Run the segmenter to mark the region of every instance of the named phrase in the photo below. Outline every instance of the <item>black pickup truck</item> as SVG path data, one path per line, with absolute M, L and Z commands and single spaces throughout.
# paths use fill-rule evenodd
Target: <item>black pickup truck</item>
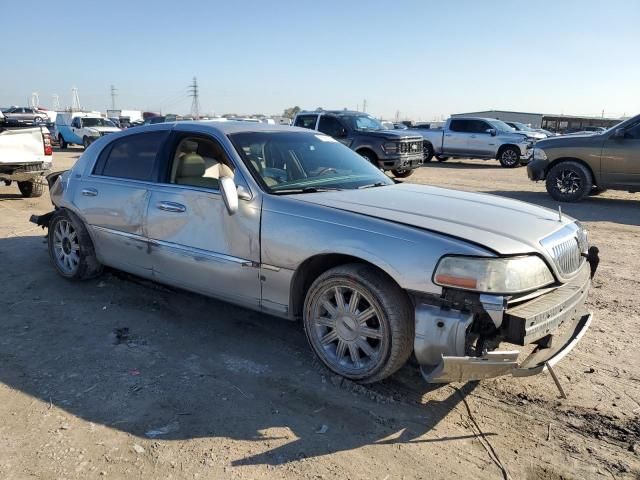
M 365 113 L 346 110 L 320 110 L 316 111 L 304 111 L 297 114 L 293 122 L 294 126 L 317 130 L 332 137 L 368 159 L 373 164 L 384 170 L 391 170 L 396 177 L 404 178 L 412 174 L 414 170 L 423 164 L 423 138 L 406 130 L 388 130 L 375 118 Z

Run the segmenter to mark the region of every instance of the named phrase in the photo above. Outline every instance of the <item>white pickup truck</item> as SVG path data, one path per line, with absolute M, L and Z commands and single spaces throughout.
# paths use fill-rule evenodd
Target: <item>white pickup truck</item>
M 497 159 L 503 167 L 508 168 L 516 167 L 522 163 L 527 163 L 531 155 L 531 149 L 537 139 L 524 132 L 519 132 L 500 120 L 474 117 L 451 117 L 442 128 L 430 129 L 415 129 L 416 133 L 422 134 L 424 141 L 423 146 L 425 157 L 425 161 L 429 161 L 434 155 L 438 160 L 443 161 L 450 157 L 488 159 Z
M 52 150 L 49 131 L 44 127 L 22 128 L 3 128 L 0 124 L 0 181 L 4 181 L 7 186 L 16 181 L 23 198 L 40 197 L 44 191 L 44 176 L 52 170 Z

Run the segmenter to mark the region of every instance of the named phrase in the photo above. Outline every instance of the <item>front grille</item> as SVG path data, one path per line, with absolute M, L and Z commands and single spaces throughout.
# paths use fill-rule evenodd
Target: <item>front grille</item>
M 406 142 L 399 142 L 399 152 L 407 154 L 415 154 L 422 153 L 422 141 L 410 141 Z
M 556 266 L 559 272 L 564 278 L 572 275 L 579 270 L 585 260 L 582 254 L 588 250 L 588 243 L 586 231 L 579 224 L 571 224 L 543 240 L 541 243 L 551 255 Z

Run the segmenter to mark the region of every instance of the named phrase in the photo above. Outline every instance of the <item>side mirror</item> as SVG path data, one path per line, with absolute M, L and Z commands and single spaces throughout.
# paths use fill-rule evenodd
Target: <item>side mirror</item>
M 497 134 L 497 133 L 496 129 L 491 128 L 486 130 L 486 133 L 490 134 L 492 136 L 496 136 Z
M 625 138 L 625 129 L 623 128 L 616 128 L 614 132 L 613 137 L 614 138 L 620 139 Z
M 230 176 L 224 176 L 219 179 L 219 184 L 222 196 L 224 203 L 229 215 L 233 215 L 238 210 L 239 200 L 236 184 Z

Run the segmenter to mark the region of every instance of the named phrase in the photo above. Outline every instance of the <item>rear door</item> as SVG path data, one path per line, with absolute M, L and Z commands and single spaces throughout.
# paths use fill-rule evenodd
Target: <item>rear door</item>
M 636 189 L 640 188 L 640 121 L 625 128 L 624 138 L 612 138 L 612 134 L 604 141 L 603 145 L 601 161 L 601 170 L 607 186 L 622 188 Z
M 149 188 L 158 177 L 158 159 L 164 143 L 169 135 L 169 131 L 157 131 L 124 136 L 107 145 L 100 154 L 91 174 L 82 180 L 81 187 L 75 192 L 74 201 L 91 231 L 99 261 L 107 265 L 145 277 L 151 277 L 151 264 L 146 233 L 144 228 L 150 193 Z
M 469 149 L 468 145 L 470 137 L 473 134 L 469 131 L 471 120 L 463 119 L 451 119 L 449 126 L 449 128 L 444 131 L 443 146 L 443 153 L 447 154 L 464 156 L 468 154 Z
M 482 120 L 476 119 L 474 120 L 469 120 L 468 129 L 470 134 L 468 138 L 467 148 L 467 152 L 470 157 L 484 157 L 491 156 L 495 150 L 495 137 L 486 131 L 494 128 L 490 124 Z
M 244 305 L 249 305 L 257 308 L 260 304 L 260 227 L 261 209 L 258 199 L 239 199 L 239 209 L 231 216 L 227 211 L 219 187 L 219 177 L 229 176 L 249 191 L 247 184 L 236 170 L 220 140 L 208 134 L 177 131 L 173 134 L 164 176 L 151 189 L 149 208 L 146 222 L 154 275 L 159 281 Z

